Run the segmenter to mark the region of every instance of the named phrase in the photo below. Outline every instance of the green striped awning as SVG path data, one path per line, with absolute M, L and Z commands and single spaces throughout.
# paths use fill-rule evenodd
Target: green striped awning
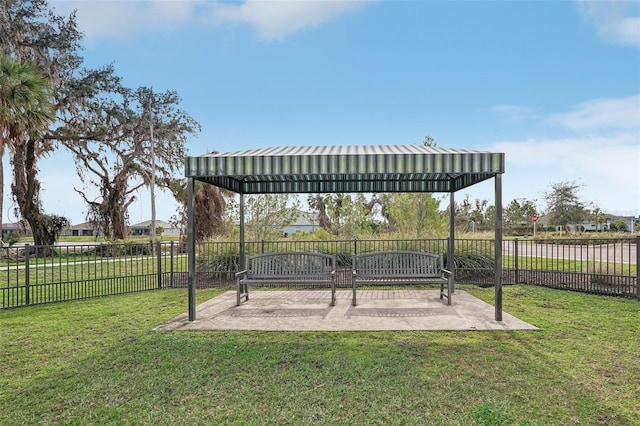
M 414 145 L 393 145 L 389 146 L 323 146 L 279 147 L 213 154 L 186 158 L 185 176 L 239 193 L 250 194 L 273 193 L 344 193 L 367 192 L 446 192 L 457 191 L 500 174 L 504 173 L 504 154 L 476 151 L 436 148 Z

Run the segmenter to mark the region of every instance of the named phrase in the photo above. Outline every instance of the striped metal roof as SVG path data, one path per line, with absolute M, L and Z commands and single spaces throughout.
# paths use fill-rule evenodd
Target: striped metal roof
M 318 146 L 276 147 L 205 155 L 186 158 L 185 176 L 239 193 L 249 194 L 272 193 L 326 193 L 385 192 L 446 192 L 457 191 L 500 174 L 504 173 L 504 154 L 476 151 L 435 148 L 416 145 L 388 145 L 384 146 Z

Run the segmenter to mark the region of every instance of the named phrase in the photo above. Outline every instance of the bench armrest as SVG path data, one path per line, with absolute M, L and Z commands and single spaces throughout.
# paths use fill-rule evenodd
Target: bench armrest
M 249 271 L 245 270 L 241 270 L 243 271 L 240 271 L 236 273 L 235 274 L 236 277 L 238 277 L 243 274 L 245 274 Z
M 445 274 L 452 275 L 452 272 L 448 270 L 443 268 L 442 271 Z

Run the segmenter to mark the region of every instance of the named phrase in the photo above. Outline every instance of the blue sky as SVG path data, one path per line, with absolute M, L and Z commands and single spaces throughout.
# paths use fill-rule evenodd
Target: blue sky
M 315 145 L 420 144 L 426 135 L 434 137 L 439 147 L 505 152 L 507 170 L 503 180 L 503 202 L 518 198 L 536 199 L 538 207 L 544 210 L 543 194 L 553 182 L 574 181 L 583 186 L 580 196 L 612 214 L 640 215 L 640 3 L 616 1 L 262 1 L 49 1 L 63 15 L 75 9 L 84 39 L 86 66 L 95 67 L 112 63 L 128 87 L 151 86 L 157 91 L 176 90 L 183 100 L 181 106 L 202 124 L 202 132 L 187 143 L 190 155 L 276 146 Z M 71 159 L 61 152 L 41 163 L 45 211 L 68 216 L 74 224 L 84 221 L 84 205 L 72 188 L 79 185 Z M 144 191 L 130 211 L 131 224 L 150 218 L 149 195 Z M 458 193 L 456 198 L 488 198 L 493 204 L 493 180 Z M 158 218 L 167 220 L 176 210 L 169 194 L 159 195 Z

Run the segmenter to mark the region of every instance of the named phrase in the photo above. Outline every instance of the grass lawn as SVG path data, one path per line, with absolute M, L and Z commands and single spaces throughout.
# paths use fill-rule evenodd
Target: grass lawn
M 487 332 L 153 332 L 151 328 L 187 310 L 186 290 L 163 290 L 89 300 L 0 311 L 0 425 L 42 424 L 185 425 L 238 424 L 335 424 L 548 425 L 640 425 L 640 302 L 526 286 L 505 286 L 503 310 L 539 327 L 541 331 Z M 486 301 L 493 302 L 493 288 L 460 287 Z M 199 290 L 198 303 L 219 294 L 218 290 Z

